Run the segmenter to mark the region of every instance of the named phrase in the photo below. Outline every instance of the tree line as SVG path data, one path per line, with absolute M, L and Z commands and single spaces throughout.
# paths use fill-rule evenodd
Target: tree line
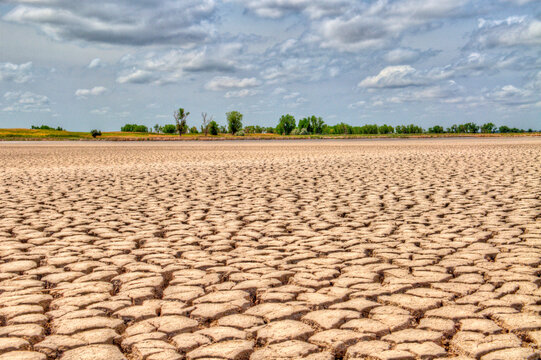
M 438 125 L 425 129 L 414 124 L 393 126 L 387 125 L 368 124 L 361 126 L 353 126 L 343 122 L 333 125 L 326 124 L 321 117 L 313 115 L 302 118 L 297 121 L 293 115 L 287 114 L 280 117 L 276 127 L 264 127 L 257 125 L 243 126 L 243 114 L 237 111 L 226 112 L 226 126 L 218 124 L 213 118 L 206 113 L 201 114 L 202 119 L 200 128 L 195 126 L 189 127 L 186 122 L 190 113 L 181 108 L 174 112 L 175 124 L 156 125 L 150 128 L 144 125 L 128 124 L 121 127 L 121 131 L 128 132 L 175 134 L 181 136 L 185 134 L 202 134 L 206 135 L 230 134 L 240 136 L 247 134 L 269 134 L 292 135 L 354 135 L 399 134 L 469 134 L 482 133 L 486 134 L 497 133 L 514 133 L 535 132 L 531 129 L 526 130 L 504 125 L 498 127 L 490 122 L 479 125 L 472 122 L 461 124 L 455 124 L 446 128 Z

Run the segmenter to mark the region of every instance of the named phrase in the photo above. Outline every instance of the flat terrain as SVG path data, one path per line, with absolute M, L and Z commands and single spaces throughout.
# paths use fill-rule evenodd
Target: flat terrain
M 0 143 L 0 355 L 0 359 L 129 360 L 206 359 L 369 359 L 392 360 L 455 358 L 459 360 L 538 359 L 541 335 L 541 138 L 517 138 L 418 140 L 146 143 L 62 142 Z

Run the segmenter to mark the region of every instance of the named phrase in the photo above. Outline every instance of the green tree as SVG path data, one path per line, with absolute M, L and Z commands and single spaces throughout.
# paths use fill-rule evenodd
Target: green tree
M 481 132 L 484 133 L 492 133 L 496 131 L 496 127 L 493 123 L 489 122 L 490 123 L 486 123 L 481 126 Z
M 312 132 L 314 134 L 321 134 L 323 133 L 323 129 L 325 125 L 324 121 L 323 121 L 322 117 L 317 117 L 313 115 L 313 116 L 310 117 L 310 120 Z
M 176 129 L 180 137 L 188 131 L 187 118 L 189 116 L 190 112 L 185 112 L 184 108 L 179 108 L 178 110 L 174 112 L 174 116 L 176 125 Z
M 276 128 L 276 132 L 282 135 L 289 135 L 294 128 L 295 130 L 296 124 L 295 118 L 292 115 L 288 114 L 286 115 L 282 115 L 280 118 L 278 126 Z
M 391 126 L 385 124 L 383 125 L 378 127 L 378 133 L 381 134 L 389 134 L 394 132 L 394 128 Z
M 161 129 L 160 125 L 159 124 L 155 124 L 154 127 L 154 131 L 157 133 L 159 133 Z
M 189 130 L 190 134 L 198 134 L 199 132 L 196 126 L 192 126 Z
M 311 122 L 310 117 L 306 117 L 301 119 L 300 119 L 298 123 L 298 128 L 301 130 L 305 129 L 308 134 L 311 134 L 313 131 Z
M 436 125 L 433 127 L 428 129 L 428 132 L 431 133 L 440 134 L 438 133 L 443 133 L 444 131 L 443 127 L 438 125 Z
M 228 127 L 229 133 L 234 134 L 241 130 L 242 128 L 242 122 L 243 114 L 237 111 L 226 112 L 227 123 L 228 121 Z
M 211 135 L 218 135 L 219 131 L 219 126 L 216 121 L 212 120 L 209 122 L 208 129 Z
M 271 127 L 266 127 L 265 129 L 265 133 L 270 134 L 274 134 L 275 132 L 275 128 Z
M 177 130 L 176 125 L 172 124 L 165 124 L 161 129 L 164 134 L 172 134 L 176 133 Z
M 101 131 L 96 129 L 94 129 L 90 131 L 91 136 L 94 138 L 95 138 L 102 135 Z

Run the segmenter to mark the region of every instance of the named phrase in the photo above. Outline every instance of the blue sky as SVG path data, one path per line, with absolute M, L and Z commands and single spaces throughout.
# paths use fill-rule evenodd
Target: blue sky
M 425 127 L 475 121 L 541 129 L 541 2 L 537 0 L 394 0 L 366 1 L 344 0 L 105 0 L 84 1 L 62 0 L 0 0 L 0 127 L 28 127 L 33 124 L 48 124 L 74 130 L 118 130 L 123 123 L 136 123 L 148 125 L 172 123 L 174 108 L 183 107 L 190 111 L 189 125 L 200 125 L 201 112 L 211 113 L 218 122 L 225 124 L 225 112 L 235 110 L 244 113 L 244 124 L 275 126 L 280 114 L 291 113 L 298 118 L 314 114 L 331 124 L 343 121 L 355 125 L 371 123 L 398 125 L 413 122 Z

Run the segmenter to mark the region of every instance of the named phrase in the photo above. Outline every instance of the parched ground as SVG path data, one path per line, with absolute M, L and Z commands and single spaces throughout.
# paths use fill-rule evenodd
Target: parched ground
M 369 359 L 394 360 L 451 358 L 492 360 L 539 359 L 541 332 L 541 138 L 518 139 L 244 142 L 206 143 L 8 143 L 0 145 L 0 360 L 61 359 L 65 360 L 286 359 Z

